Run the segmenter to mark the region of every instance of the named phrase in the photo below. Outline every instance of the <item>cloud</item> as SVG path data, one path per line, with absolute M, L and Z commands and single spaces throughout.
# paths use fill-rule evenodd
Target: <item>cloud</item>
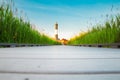
M 44 10 L 54 11 L 59 12 L 67 12 L 68 10 L 68 8 L 64 7 L 55 6 L 51 6 L 43 5 L 45 6 L 41 5 L 39 6 L 36 7 L 36 8 Z

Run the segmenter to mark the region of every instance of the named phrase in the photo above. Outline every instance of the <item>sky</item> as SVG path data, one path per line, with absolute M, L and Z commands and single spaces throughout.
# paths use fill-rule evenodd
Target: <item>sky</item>
M 59 26 L 58 33 L 60 39 L 64 38 L 69 39 L 74 36 L 83 31 L 86 31 L 92 27 L 92 25 L 94 25 L 98 23 L 103 23 L 106 19 L 106 15 L 114 15 L 118 13 L 119 13 L 120 9 L 120 0 L 14 0 L 15 4 L 19 11 L 23 11 L 25 15 L 25 18 L 27 15 L 29 22 L 30 20 L 31 24 L 36 25 L 36 27 L 39 31 L 43 32 L 48 35 L 52 37 L 54 37 L 54 24 L 57 22 Z M 112 12 L 111 10 L 112 7 Z

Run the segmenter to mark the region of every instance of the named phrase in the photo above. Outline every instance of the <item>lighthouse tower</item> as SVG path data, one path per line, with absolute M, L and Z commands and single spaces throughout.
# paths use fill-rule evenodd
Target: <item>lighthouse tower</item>
M 59 40 L 58 35 L 58 23 L 56 22 L 54 29 L 55 27 L 55 39 L 58 40 Z

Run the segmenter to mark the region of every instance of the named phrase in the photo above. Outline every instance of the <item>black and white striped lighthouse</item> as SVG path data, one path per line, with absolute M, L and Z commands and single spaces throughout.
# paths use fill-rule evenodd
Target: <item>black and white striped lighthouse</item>
M 56 22 L 54 29 L 55 27 L 55 39 L 58 40 L 59 40 L 58 35 L 58 23 Z

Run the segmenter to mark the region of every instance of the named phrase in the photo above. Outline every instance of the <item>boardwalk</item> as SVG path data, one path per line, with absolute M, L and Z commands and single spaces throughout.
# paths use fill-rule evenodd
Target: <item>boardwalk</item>
M 0 80 L 120 80 L 120 63 L 119 65 L 120 59 L 120 49 L 100 48 L 87 47 L 69 46 L 41 46 L 39 47 L 30 47 L 6 48 L 0 48 Z

